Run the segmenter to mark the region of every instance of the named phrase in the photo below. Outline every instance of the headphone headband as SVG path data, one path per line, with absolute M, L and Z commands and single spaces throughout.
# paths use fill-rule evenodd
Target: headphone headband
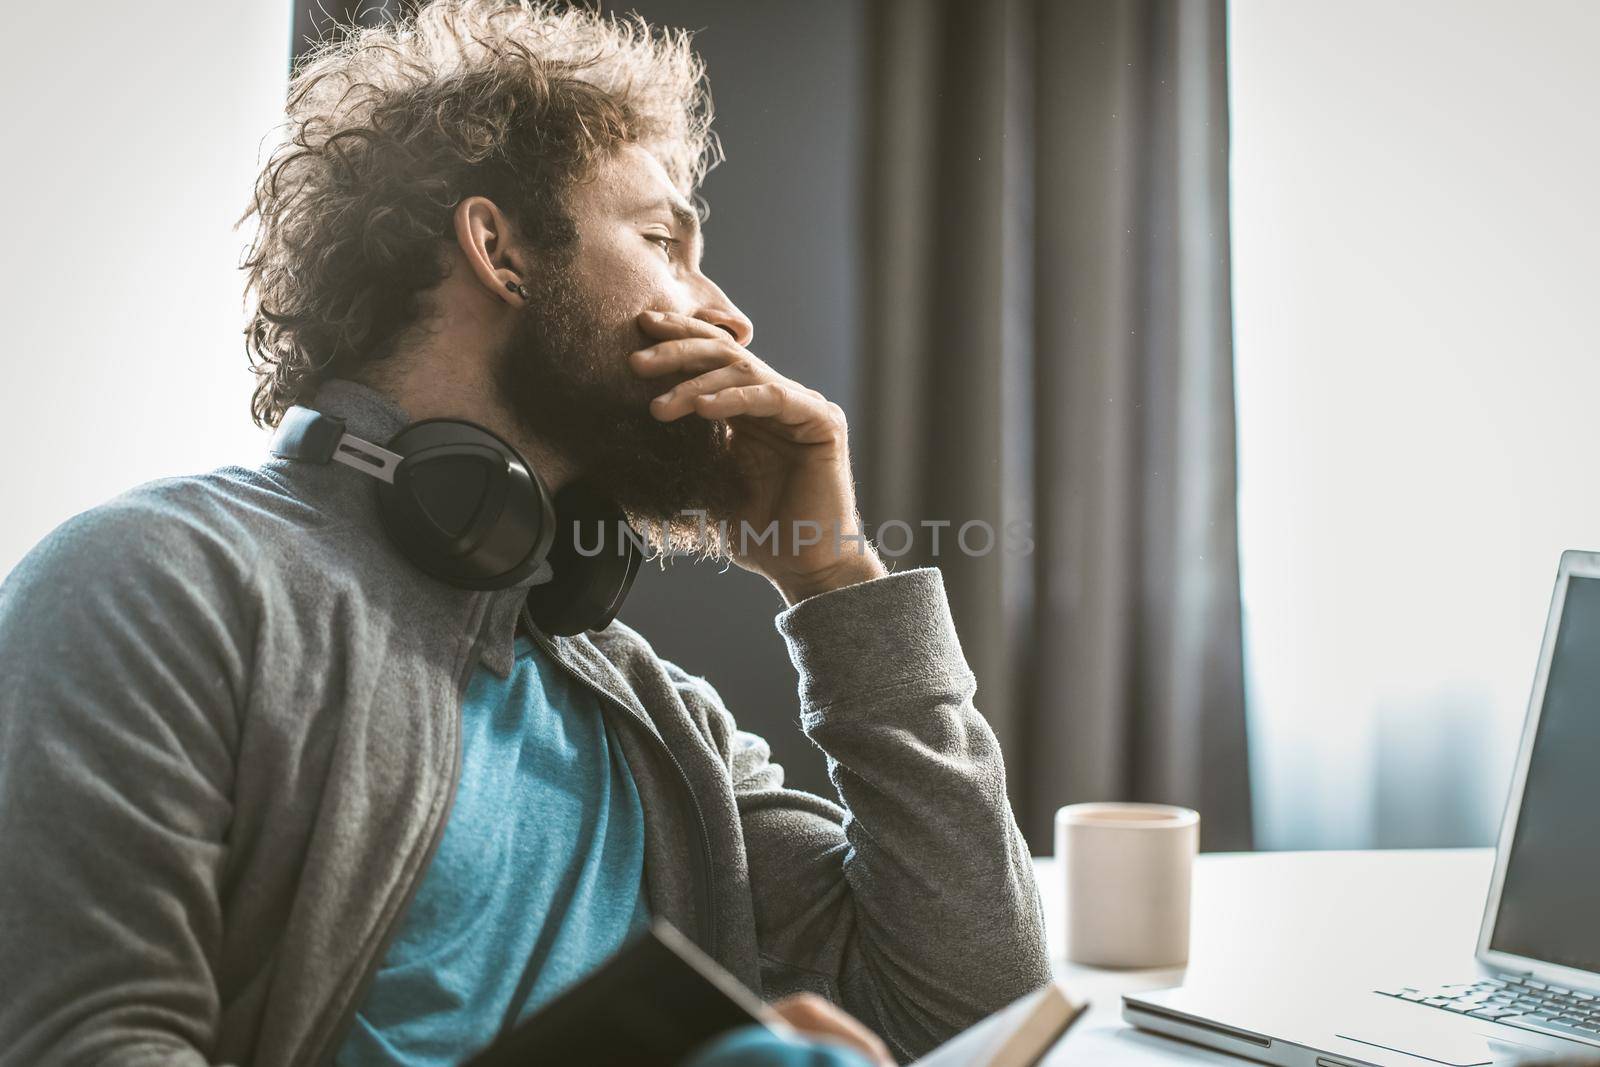
M 272 453 L 283 458 L 326 464 L 331 461 L 341 462 L 385 482 L 393 483 L 395 471 L 403 457 L 349 433 L 342 418 L 295 405 L 284 414 L 270 447 Z

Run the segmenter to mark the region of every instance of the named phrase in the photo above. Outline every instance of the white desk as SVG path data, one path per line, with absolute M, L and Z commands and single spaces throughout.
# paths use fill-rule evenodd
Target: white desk
M 1053 859 L 1036 860 L 1056 976 L 1074 992 L 1091 999 L 1092 1010 L 1045 1060 L 1046 1067 L 1122 1064 L 1206 1063 L 1238 1065 L 1242 1061 L 1132 1029 L 1120 1020 L 1121 994 L 1199 982 L 1235 982 L 1249 986 L 1280 981 L 1322 986 L 1332 983 L 1370 989 L 1392 979 L 1405 984 L 1457 981 L 1474 974 L 1474 949 L 1492 865 L 1492 849 L 1465 850 L 1217 854 L 1200 856 L 1195 873 L 1189 967 L 1156 971 L 1108 971 L 1074 966 L 1063 961 L 1061 888 Z

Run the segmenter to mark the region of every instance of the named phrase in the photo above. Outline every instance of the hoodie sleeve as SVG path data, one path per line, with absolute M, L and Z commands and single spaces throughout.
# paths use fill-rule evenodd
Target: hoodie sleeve
M 70 521 L 39 545 L 0 587 L 0 906 L 0 1066 L 33 1067 L 92 1063 L 106 1067 L 207 1065 L 220 1018 L 215 968 L 223 928 L 218 886 L 230 817 L 240 664 L 242 608 L 217 601 L 219 557 L 178 519 L 148 506 L 108 505 Z
M 759 740 L 743 734 L 735 742 L 735 789 L 748 851 L 766 993 L 769 997 L 806 989 L 826 994 L 879 1032 L 904 1060 L 920 1054 L 1050 980 L 1042 914 L 1030 856 L 1009 808 L 1002 755 L 993 732 L 973 703 L 975 682 L 956 637 L 938 570 L 921 568 L 812 597 L 781 613 L 776 620 L 799 676 L 802 728 L 825 753 L 838 804 L 782 786 Z

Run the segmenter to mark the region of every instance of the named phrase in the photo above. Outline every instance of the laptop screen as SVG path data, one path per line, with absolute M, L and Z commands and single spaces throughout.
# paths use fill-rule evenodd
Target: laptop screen
M 1600 973 L 1600 922 L 1595 921 L 1596 887 L 1600 885 L 1600 579 L 1573 576 L 1569 580 L 1509 856 L 1490 948 L 1535 960 Z

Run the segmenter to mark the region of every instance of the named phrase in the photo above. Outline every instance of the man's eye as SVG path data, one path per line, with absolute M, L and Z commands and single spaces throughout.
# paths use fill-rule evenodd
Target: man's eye
M 670 258 L 673 248 L 680 242 L 676 239 L 665 235 L 655 234 L 645 234 L 646 240 L 659 246 Z

